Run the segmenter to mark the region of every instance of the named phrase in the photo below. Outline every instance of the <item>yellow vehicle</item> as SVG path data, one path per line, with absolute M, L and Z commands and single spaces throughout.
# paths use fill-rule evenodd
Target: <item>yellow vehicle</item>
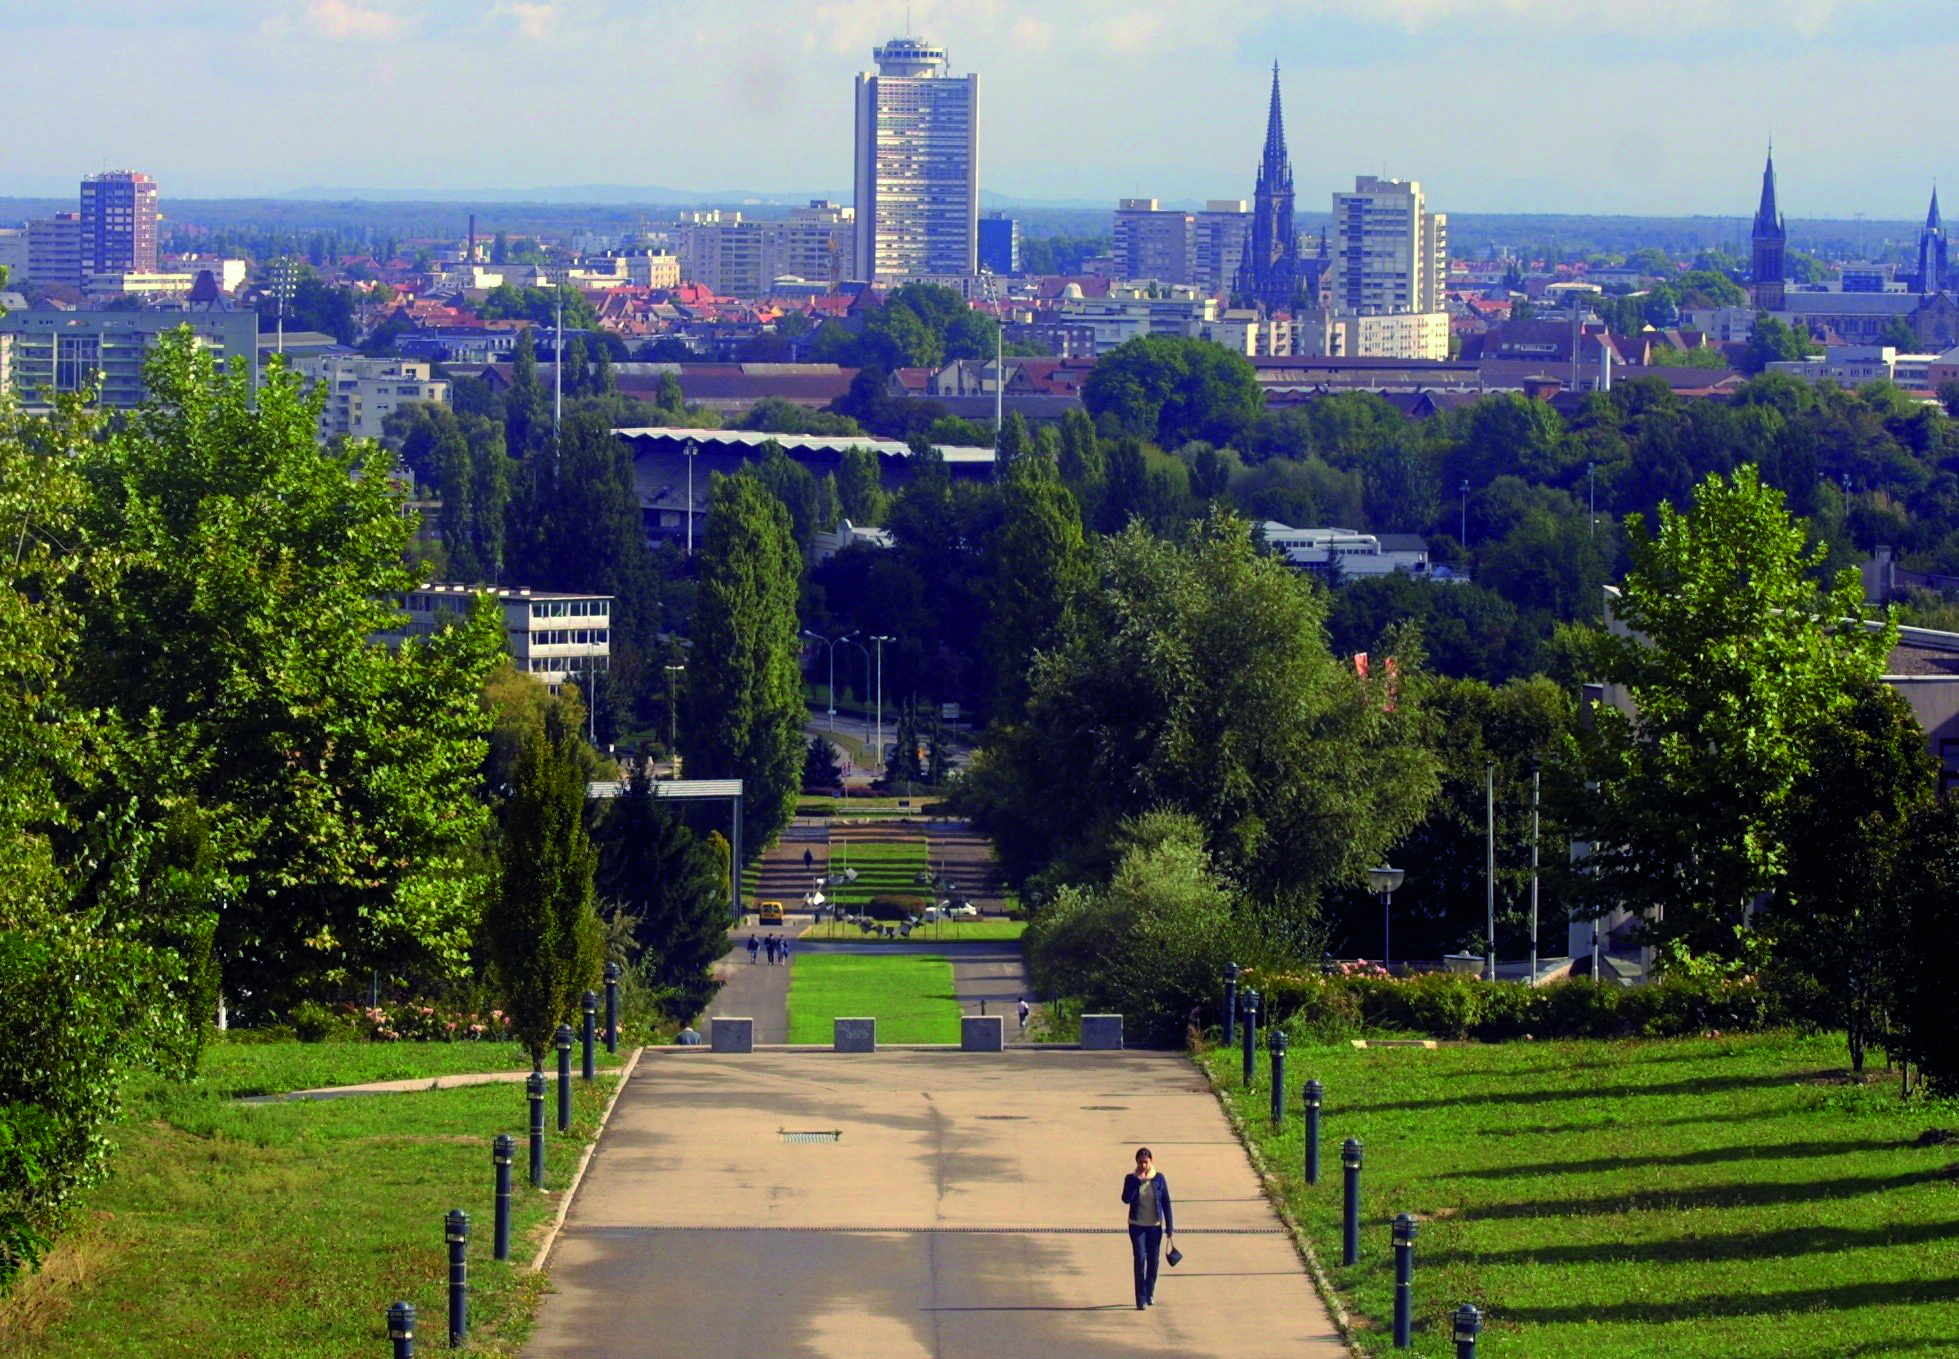
M 784 905 L 778 901 L 759 901 L 757 905 L 759 926 L 781 926 L 784 922 Z

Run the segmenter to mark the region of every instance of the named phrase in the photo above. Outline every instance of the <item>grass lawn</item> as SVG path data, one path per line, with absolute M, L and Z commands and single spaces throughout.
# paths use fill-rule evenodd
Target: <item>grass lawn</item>
M 894 953 L 880 956 L 809 953 L 794 957 L 788 997 L 789 1043 L 830 1043 L 833 1038 L 832 1021 L 837 1017 L 876 1017 L 879 1043 L 959 1043 L 960 1017 L 950 962 L 942 956 Z
M 420 1349 L 446 1352 L 446 1259 L 441 1218 L 452 1207 L 470 1212 L 471 1354 L 515 1356 L 524 1341 L 542 1278 L 528 1274 L 528 1262 L 560 1196 L 528 1189 L 525 1135 L 528 1108 L 521 1086 L 505 1085 L 264 1105 L 238 1105 L 228 1095 L 242 1086 L 287 1087 L 292 1071 L 308 1070 L 278 1044 L 215 1047 L 210 1072 L 187 1084 L 148 1080 L 132 1093 L 106 1180 L 88 1192 L 45 1268 L 0 1304 L 0 1355 L 57 1359 L 248 1359 L 336 1359 L 388 1353 L 384 1309 L 397 1298 L 417 1305 Z M 547 1185 L 563 1190 L 613 1088 L 613 1074 L 588 1084 L 574 1077 L 574 1120 L 568 1136 L 555 1132 L 555 1089 L 547 1101 Z M 499 1131 L 516 1137 L 511 1262 L 492 1261 L 494 1208 L 490 1139 Z M 398 1044 L 384 1050 L 425 1058 L 416 1074 L 433 1074 L 450 1052 L 505 1055 L 501 1046 Z M 317 1045 L 321 1053 L 348 1056 L 384 1045 Z
M 831 899 L 847 908 L 867 904 L 873 896 L 883 894 L 916 896 L 930 904 L 933 894 L 932 887 L 914 882 L 916 875 L 929 869 L 928 842 L 922 837 L 891 842 L 859 841 L 846 846 L 840 839 L 833 839 L 830 848 L 830 862 L 833 873 L 848 867 L 859 874 L 854 882 L 823 889 Z
M 815 940 L 832 940 L 856 942 L 867 944 L 974 941 L 996 941 L 1019 940 L 1025 931 L 1026 922 L 992 918 L 982 920 L 933 922 L 915 928 L 909 939 L 889 941 L 865 935 L 857 925 L 828 921 L 811 927 L 802 937 Z
M 1258 1089 L 1238 1091 L 1240 1057 L 1220 1051 L 1207 1055 L 1349 1308 L 1361 1322 L 1364 1352 L 1390 1354 L 1393 1272 L 1387 1222 L 1403 1210 L 1417 1216 L 1414 1354 L 1450 1355 L 1445 1314 L 1467 1301 L 1485 1311 L 1484 1350 L 1511 1359 L 1613 1356 L 1677 1359 L 1835 1359 L 1959 1353 L 1959 1201 L 1954 1146 L 1914 1145 L 1923 1129 L 1959 1126 L 1959 1102 L 1900 1101 L 1895 1082 L 1841 1084 L 1841 1040 L 1770 1035 L 1712 1039 L 1448 1046 L 1438 1050 L 1295 1046 L 1289 1056 L 1290 1098 L 1284 1135 L 1270 1134 L 1267 1054 L 1260 1052 Z M 1351 1135 L 1363 1140 L 1361 1263 L 1340 1267 L 1341 1142 Z M 1326 1085 L 1320 1185 L 1304 1186 L 1299 1088 L 1311 1077 Z

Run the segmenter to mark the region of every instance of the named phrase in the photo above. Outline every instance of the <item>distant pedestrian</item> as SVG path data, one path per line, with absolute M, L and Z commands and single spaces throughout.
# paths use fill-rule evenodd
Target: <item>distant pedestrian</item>
M 751 932 L 746 945 L 752 965 L 756 964 L 758 954 L 760 950 L 760 942 L 757 936 Z
M 778 942 L 777 948 L 780 961 L 786 966 L 788 962 L 790 947 L 790 941 L 789 937 L 783 937 Z
M 690 1024 L 681 1031 L 676 1040 L 679 1045 L 701 1045 L 703 1041 L 702 1035 L 694 1028 Z
M 768 961 L 771 966 L 776 965 L 779 945 L 775 935 L 767 936 L 764 946 L 768 957 Z
M 805 866 L 806 872 L 812 870 L 814 859 L 812 850 L 806 848 L 803 855 L 803 861 Z
M 1141 1310 L 1153 1304 L 1154 1287 L 1157 1279 L 1160 1249 L 1165 1235 L 1174 1236 L 1171 1196 L 1166 1178 L 1155 1170 L 1151 1150 L 1145 1147 L 1137 1149 L 1135 1170 L 1124 1177 L 1121 1200 L 1128 1208 L 1128 1228 L 1132 1249 L 1136 1309 Z
M 1019 998 L 1017 1010 L 1020 1032 L 1025 1032 L 1030 1014 L 1030 1006 L 1024 995 Z

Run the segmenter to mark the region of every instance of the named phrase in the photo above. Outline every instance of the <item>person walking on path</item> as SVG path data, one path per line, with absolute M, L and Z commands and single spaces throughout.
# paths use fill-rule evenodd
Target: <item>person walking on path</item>
M 1017 1009 L 1018 1019 L 1020 1032 L 1024 1034 L 1030 1014 L 1030 1006 L 1024 995 L 1019 998 Z
M 760 948 L 760 941 L 752 932 L 748 939 L 746 947 L 751 961 L 751 965 L 755 965 Z
M 1153 1295 L 1158 1273 L 1159 1253 L 1165 1235 L 1174 1236 L 1171 1196 L 1166 1178 L 1155 1170 L 1151 1150 L 1145 1147 L 1138 1149 L 1135 1156 L 1136 1169 L 1124 1177 L 1121 1199 L 1128 1208 L 1128 1230 L 1131 1243 L 1135 1286 L 1135 1304 L 1138 1311 L 1153 1304 Z
M 779 959 L 784 966 L 788 966 L 790 947 L 790 938 L 786 936 L 777 941 L 777 950 Z
M 774 966 L 776 961 L 776 939 L 772 935 L 765 937 L 763 944 L 769 965 Z

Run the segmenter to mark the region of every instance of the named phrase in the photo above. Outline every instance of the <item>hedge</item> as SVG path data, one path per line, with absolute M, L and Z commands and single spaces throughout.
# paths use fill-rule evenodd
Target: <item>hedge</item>
M 1481 1040 L 1654 1037 L 1761 1030 L 1789 1022 L 1769 993 L 1752 979 L 1664 979 L 1649 985 L 1630 987 L 1575 978 L 1533 988 L 1521 982 L 1488 982 L 1464 974 L 1430 973 L 1398 978 L 1375 975 L 1269 974 L 1248 971 L 1241 984 L 1257 987 L 1263 1022 L 1280 1024 L 1302 1037 L 1337 1039 L 1384 1031 L 1421 1034 L 1432 1038 Z

